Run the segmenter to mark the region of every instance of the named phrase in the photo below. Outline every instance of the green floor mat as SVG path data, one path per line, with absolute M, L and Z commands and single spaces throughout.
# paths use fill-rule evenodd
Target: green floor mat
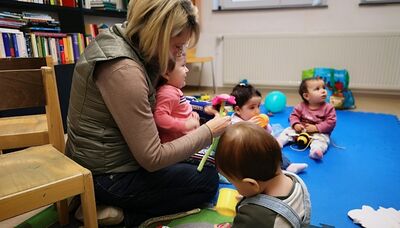
M 199 223 L 218 224 L 222 223 L 231 222 L 233 221 L 233 217 L 221 216 L 223 215 L 218 214 L 215 210 L 209 209 L 202 209 L 199 213 L 191 215 L 171 221 L 167 226 L 172 227 L 177 227 L 177 226 L 193 224 Z
M 54 224 L 58 221 L 58 215 L 54 205 L 53 205 L 33 216 L 27 220 L 15 227 L 18 228 L 38 228 L 49 227 Z

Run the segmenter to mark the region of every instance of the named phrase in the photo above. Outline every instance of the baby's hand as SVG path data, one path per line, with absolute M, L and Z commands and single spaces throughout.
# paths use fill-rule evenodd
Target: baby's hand
M 214 115 L 214 116 L 219 114 L 219 113 L 212 105 L 208 105 L 204 107 L 204 112 L 209 115 Z
M 185 123 L 185 127 L 187 131 L 190 131 L 195 129 L 199 127 L 200 125 L 198 114 L 196 119 L 196 117 L 192 112 L 192 114 L 186 121 Z
M 220 224 L 216 224 L 215 223 L 214 228 L 231 228 L 231 224 L 229 223 L 222 223 Z
M 301 124 L 295 124 L 294 127 L 293 127 L 296 132 L 302 132 L 304 128 L 305 127 Z
M 258 116 L 253 116 L 252 118 L 247 121 L 253 123 L 254 123 L 258 125 L 260 125 L 260 121 L 261 123 L 259 116 L 257 115 Z
M 305 128 L 307 133 L 312 133 L 319 132 L 318 127 L 317 129 L 316 125 L 310 124 L 306 124 Z
M 191 115 L 192 117 L 198 120 L 200 120 L 200 117 L 198 113 L 196 112 L 192 112 Z

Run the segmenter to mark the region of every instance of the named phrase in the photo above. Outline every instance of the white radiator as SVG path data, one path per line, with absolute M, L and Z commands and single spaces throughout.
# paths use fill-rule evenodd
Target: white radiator
M 317 67 L 327 67 L 339 69 L 348 69 L 350 77 L 350 88 L 386 90 L 393 90 L 400 91 L 400 32 L 392 32 L 388 33 L 354 33 L 332 34 L 292 35 L 250 35 L 223 35 L 223 84 L 236 84 L 242 79 L 247 78 L 251 84 L 269 86 L 299 86 L 302 70 Z

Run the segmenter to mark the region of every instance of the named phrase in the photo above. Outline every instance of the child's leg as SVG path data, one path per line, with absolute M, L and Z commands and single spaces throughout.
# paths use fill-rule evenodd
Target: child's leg
M 289 159 L 282 153 L 282 160 L 281 169 L 291 172 L 295 173 L 299 173 L 301 172 L 308 167 L 308 164 L 304 163 L 291 163 Z
M 281 148 L 290 141 L 291 143 L 293 140 L 293 135 L 297 134 L 296 133 L 295 130 L 290 127 L 287 128 L 282 131 L 282 133 L 275 139 L 277 140 L 281 147 Z
M 323 158 L 323 155 L 326 153 L 330 140 L 329 136 L 330 135 L 317 133 L 313 135 L 313 139 L 310 145 L 310 153 L 309 155 L 311 158 L 319 160 Z
M 199 165 L 200 162 L 208 149 L 208 147 L 197 152 L 187 159 L 183 161 L 185 162 L 197 165 Z M 205 166 L 208 166 L 215 167 L 215 153 L 216 152 L 212 151 L 206 161 Z

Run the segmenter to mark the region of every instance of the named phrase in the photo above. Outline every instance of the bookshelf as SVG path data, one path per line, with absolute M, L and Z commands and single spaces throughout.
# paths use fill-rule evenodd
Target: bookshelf
M 53 5 L 33 3 L 16 1 L 6 1 L 0 0 L 0 9 L 5 10 L 19 12 L 25 11 L 44 12 L 48 12 L 52 13 L 57 14 L 60 22 L 61 32 L 66 33 L 80 33 L 84 34 L 85 32 L 84 23 L 85 25 L 85 16 L 96 16 L 118 18 L 124 19 L 126 16 L 126 12 L 122 11 L 100 10 L 87 9 L 80 7 L 80 0 L 78 7 L 69 7 Z
M 54 5 L 34 3 L 11 0 L 0 0 L 0 11 L 5 11 L 17 13 L 27 12 L 40 13 L 45 13 L 56 17 L 60 23 L 60 33 L 70 34 L 71 33 L 78 33 L 85 34 L 85 21 L 93 21 L 93 17 L 97 17 L 103 20 L 98 23 L 103 23 L 110 17 L 110 21 L 121 20 L 121 23 L 126 17 L 126 12 L 122 11 L 102 10 L 98 10 L 82 8 L 82 0 L 77 0 L 77 7 L 73 7 Z M 57 84 L 61 109 L 64 128 L 66 132 L 66 119 L 69 102 L 69 96 L 71 85 L 73 72 L 75 64 L 73 63 L 68 63 L 66 64 L 59 64 L 54 66 L 57 80 Z M 22 110 L 16 112 L 20 114 L 31 114 L 44 112 L 41 110 Z M 8 116 L 16 113 L 8 113 L 0 112 L 0 116 Z

